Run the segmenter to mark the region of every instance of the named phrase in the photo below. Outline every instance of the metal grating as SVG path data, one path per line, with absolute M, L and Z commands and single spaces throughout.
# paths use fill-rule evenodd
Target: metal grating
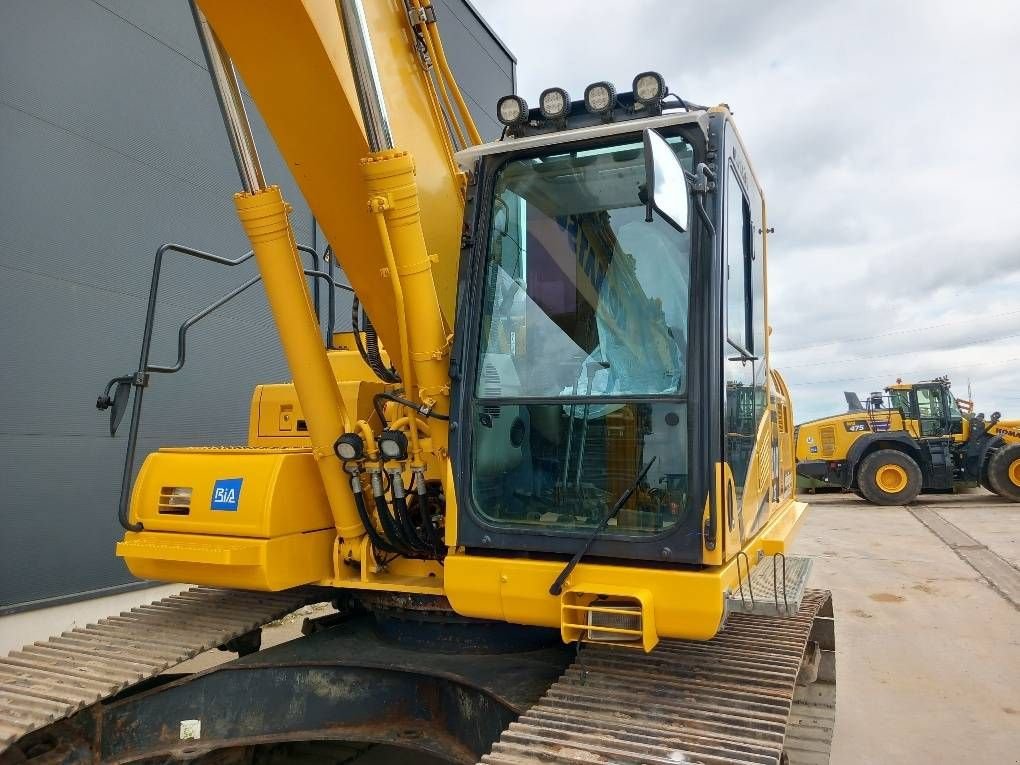
M 813 561 L 810 557 L 780 555 L 763 558 L 751 571 L 750 576 L 744 579 L 727 598 L 727 609 L 766 616 L 784 616 L 798 611 L 805 592 Z

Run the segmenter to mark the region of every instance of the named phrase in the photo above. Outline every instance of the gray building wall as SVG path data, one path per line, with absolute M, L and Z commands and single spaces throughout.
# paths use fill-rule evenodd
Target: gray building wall
M 239 182 L 185 0 L 5 0 L 0 5 L 0 386 L 5 404 L 0 422 L 0 613 L 137 586 L 112 550 L 120 531 L 115 516 L 127 426 L 110 439 L 107 415 L 96 412 L 94 400 L 109 377 L 129 372 L 136 364 L 154 251 L 168 240 L 233 257 L 248 249 L 230 203 Z M 244 442 L 250 393 L 255 384 L 289 378 L 261 292 L 257 287 L 191 330 L 185 370 L 173 376 L 155 375 L 147 394 L 138 458 L 161 445 Z M 489 116 L 498 97 L 514 89 L 514 60 L 463 0 L 440 0 L 436 5 L 451 62 L 486 138 L 496 137 L 499 125 Z M 164 265 L 152 363 L 172 362 L 178 323 L 254 273 L 250 265 L 227 269 L 169 256 Z M 267 175 L 295 206 L 293 221 L 299 242 L 324 248 L 320 232 L 253 106 L 248 106 Z

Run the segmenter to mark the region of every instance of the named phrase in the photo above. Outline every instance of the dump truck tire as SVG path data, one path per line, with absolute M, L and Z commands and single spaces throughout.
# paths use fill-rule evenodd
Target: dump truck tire
M 922 473 L 916 462 L 908 454 L 892 449 L 881 449 L 867 456 L 862 462 L 858 472 L 858 488 L 865 499 L 874 504 L 886 506 L 907 504 L 913 501 L 920 492 L 922 485 Z
M 1015 502 L 1020 502 L 1020 444 L 1013 444 L 998 450 L 992 457 L 988 465 L 988 481 L 993 491 L 1003 497 Z

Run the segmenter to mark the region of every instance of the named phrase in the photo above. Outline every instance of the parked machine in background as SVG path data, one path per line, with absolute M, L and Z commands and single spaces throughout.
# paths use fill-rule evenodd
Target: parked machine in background
M 899 382 L 862 400 L 856 394 L 846 393 L 849 409 L 845 413 L 800 424 L 796 430 L 797 474 L 815 485 L 839 487 L 853 491 L 874 504 L 891 505 L 910 503 L 921 493 L 951 491 L 958 487 L 979 485 L 1007 499 L 1020 503 L 1020 420 L 1003 420 L 997 411 L 986 420 L 983 414 L 974 414 L 972 402 L 955 398 L 948 377 L 910 384 Z
M 504 139 L 482 145 L 446 63 L 431 2 L 256 3 L 198 0 L 194 12 L 245 190 L 235 197 L 294 381 L 258 387 L 252 400 L 247 444 L 162 449 L 148 457 L 131 487 L 131 458 L 146 384 L 169 368 L 149 366 L 146 341 L 138 370 L 112 380 L 100 402 L 118 421 L 134 395 L 118 554 L 141 579 L 195 583 L 204 588 L 130 619 L 60 639 L 61 652 L 88 651 L 98 663 L 84 687 L 118 670 L 221 641 L 248 655 L 218 671 L 126 693 L 34 734 L 119 761 L 172 754 L 217 763 L 301 740 L 326 747 L 332 739 L 396 743 L 458 761 L 565 762 L 581 759 L 780 763 L 827 760 L 835 680 L 830 596 L 805 588 L 811 560 L 786 554 L 807 506 L 794 498 L 793 411 L 788 389 L 768 360 L 765 199 L 727 107 L 697 107 L 670 93 L 657 72 L 640 73 L 626 93 L 594 81 L 578 101 L 556 86 L 542 92 L 537 109 L 511 94 L 496 104 Z M 263 177 L 234 73 L 236 64 L 371 324 L 323 338 L 306 282 L 315 278 L 331 296 L 338 279 L 301 263 L 280 191 Z M 339 614 L 287 646 L 261 650 L 252 630 L 282 608 L 313 599 L 334 601 Z M 54 678 L 28 660 L 18 660 L 21 700 Z M 234 261 L 179 247 L 176 251 L 229 265 Z

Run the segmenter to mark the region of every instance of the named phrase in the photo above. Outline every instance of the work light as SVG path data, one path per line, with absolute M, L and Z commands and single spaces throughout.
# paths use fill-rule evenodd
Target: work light
M 658 73 L 653 71 L 649 71 L 637 75 L 634 79 L 632 89 L 635 100 L 643 104 L 654 104 L 661 100 L 666 95 L 666 89 L 664 78 Z
M 586 108 L 590 113 L 597 114 L 605 114 L 611 111 L 615 107 L 616 101 L 616 92 L 614 87 L 610 82 L 603 81 L 591 84 L 585 89 L 584 96 L 584 100 Z
M 401 431 L 387 429 L 381 432 L 377 440 L 379 449 L 385 459 L 390 460 L 404 460 L 407 456 L 407 449 L 408 443 L 406 435 Z
M 520 125 L 527 121 L 529 111 L 529 107 L 524 99 L 515 95 L 508 95 L 499 99 L 497 103 L 497 115 L 500 122 L 509 127 Z
M 553 87 L 545 90 L 541 93 L 539 105 L 541 114 L 547 119 L 561 119 L 567 116 L 569 112 L 571 102 L 568 94 L 563 88 Z
M 364 454 L 364 441 L 360 436 L 354 433 L 347 433 L 340 436 L 334 444 L 334 450 L 338 458 L 344 461 L 359 460 L 363 458 Z

